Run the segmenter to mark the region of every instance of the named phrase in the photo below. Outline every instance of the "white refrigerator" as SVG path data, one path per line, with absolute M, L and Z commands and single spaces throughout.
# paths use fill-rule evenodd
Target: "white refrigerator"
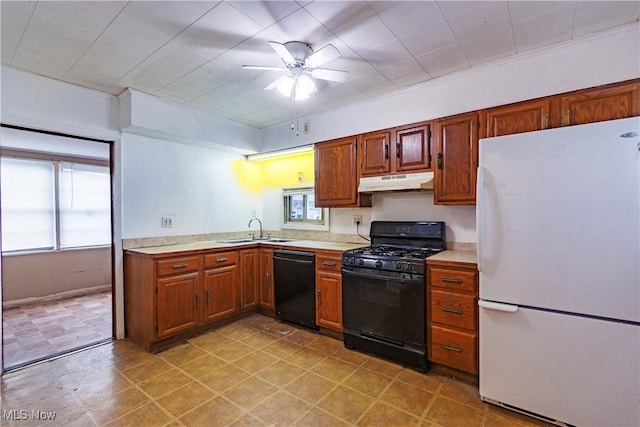
M 480 140 L 477 192 L 478 267 L 480 272 L 479 330 L 479 388 L 482 400 L 535 415 L 558 424 L 606 427 L 617 426 L 640 427 L 640 135 L 640 117 L 631 118 L 485 139 Z

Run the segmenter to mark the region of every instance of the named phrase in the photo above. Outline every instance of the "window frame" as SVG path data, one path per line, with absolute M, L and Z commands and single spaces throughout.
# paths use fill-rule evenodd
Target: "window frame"
M 321 210 L 323 219 L 319 220 L 307 219 L 308 200 L 307 196 L 311 195 L 315 197 L 315 192 L 314 187 L 298 187 L 282 188 L 282 201 L 283 211 L 281 228 L 286 229 L 309 230 L 314 230 L 329 231 L 329 208 L 316 208 Z M 292 220 L 290 216 L 291 196 L 303 196 L 302 205 L 302 218 L 299 220 Z

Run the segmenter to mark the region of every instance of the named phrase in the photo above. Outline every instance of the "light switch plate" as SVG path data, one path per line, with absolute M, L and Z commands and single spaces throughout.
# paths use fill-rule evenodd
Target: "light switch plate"
M 172 216 L 163 216 L 162 218 L 161 216 L 162 226 L 164 228 L 170 228 L 174 226 L 175 218 Z

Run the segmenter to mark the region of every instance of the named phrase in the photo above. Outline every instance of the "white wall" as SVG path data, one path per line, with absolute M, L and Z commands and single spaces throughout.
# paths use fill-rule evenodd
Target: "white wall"
M 122 171 L 123 187 L 123 238 L 133 238 L 198 234 L 245 230 L 253 210 L 260 218 L 262 215 L 262 197 L 260 192 L 247 188 L 242 184 L 244 176 L 238 176 L 242 171 L 237 167 L 251 167 L 242 156 L 227 151 L 139 136 L 125 133 L 123 137 L 122 149 L 123 167 Z M 161 228 L 161 216 L 175 216 L 174 228 Z
M 339 137 L 422 121 L 499 105 L 640 77 L 640 26 L 636 23 L 620 29 L 542 50 L 534 51 L 505 60 L 435 79 L 413 88 L 387 97 L 348 105 L 324 113 L 299 117 L 299 123 L 310 123 L 310 132 L 296 137 L 288 122 L 262 129 L 262 151 L 268 151 L 322 141 Z M 304 114 L 304 103 L 299 103 L 300 114 Z M 313 96 L 323 96 L 319 91 Z

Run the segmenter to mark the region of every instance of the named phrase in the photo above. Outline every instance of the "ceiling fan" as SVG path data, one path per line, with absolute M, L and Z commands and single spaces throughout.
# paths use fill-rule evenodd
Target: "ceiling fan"
M 295 100 L 307 99 L 316 89 L 313 79 L 325 80 L 337 82 L 345 82 L 349 76 L 347 71 L 320 68 L 318 67 L 340 56 L 338 49 L 334 46 L 329 44 L 315 52 L 309 44 L 297 41 L 291 41 L 283 44 L 269 40 L 270 45 L 282 60 L 284 67 L 251 65 L 243 65 L 242 69 L 250 69 L 272 71 L 286 71 L 289 75 L 281 77 L 266 87 L 265 90 L 278 89 L 280 93 Z

